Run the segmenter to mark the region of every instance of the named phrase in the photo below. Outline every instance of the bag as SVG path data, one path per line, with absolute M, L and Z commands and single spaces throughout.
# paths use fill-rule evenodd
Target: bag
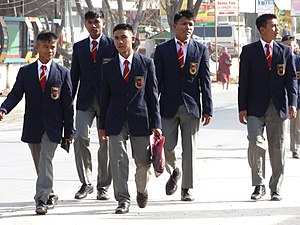
M 60 144 L 61 148 L 62 148 L 68 152 L 66 153 L 69 153 L 70 145 L 70 143 L 65 141 L 65 138 L 62 138 L 61 145 Z
M 158 137 L 156 136 L 153 137 L 153 140 L 151 148 L 152 162 L 155 174 L 156 177 L 160 176 L 164 171 L 165 163 L 165 156 L 163 148 L 165 137 L 161 135 L 161 136 Z

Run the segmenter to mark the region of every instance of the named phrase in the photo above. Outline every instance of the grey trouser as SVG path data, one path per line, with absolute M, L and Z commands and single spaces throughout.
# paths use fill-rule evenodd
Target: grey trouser
M 40 144 L 28 143 L 28 145 L 32 152 L 37 173 L 38 176 L 36 184 L 36 193 L 34 198 L 37 205 L 39 200 L 44 201 L 42 202 L 46 203 L 49 197 L 52 192 L 53 184 L 53 171 L 52 160 L 54 156 L 54 154 L 58 144 L 50 141 L 46 133 L 44 133 Z M 38 157 L 39 154 L 39 159 Z
M 100 110 L 97 98 L 94 98 L 94 100 L 89 108 L 85 111 L 77 110 L 76 115 L 76 132 L 74 144 L 75 158 L 78 175 L 81 183 L 84 184 L 92 184 L 92 163 L 91 150 L 89 149 L 90 143 L 90 129 L 96 116 L 97 130 L 98 133 L 98 121 Z M 98 165 L 97 188 L 98 190 L 101 189 L 107 190 L 112 180 L 110 167 L 108 157 L 108 142 L 104 140 L 99 140 L 98 157 Z
M 146 186 L 148 182 L 150 173 L 150 158 L 151 154 L 150 149 L 150 136 L 130 136 L 127 123 L 126 121 L 119 135 L 109 135 L 109 155 L 112 171 L 113 182 L 115 199 L 119 202 L 130 202 L 130 195 L 128 189 L 128 185 L 129 165 L 129 161 L 126 142 L 129 138 L 131 143 L 132 155 L 134 159 L 136 167 L 135 179 L 137 192 L 144 193 L 147 191 Z
M 299 152 L 300 150 L 300 111 L 298 108 L 296 119 L 290 120 L 290 150 L 293 152 Z
M 162 118 L 162 130 L 165 137 L 165 142 L 164 146 L 166 161 L 166 168 L 169 173 L 171 173 L 170 167 L 174 169 L 177 167 L 176 162 L 177 161 L 175 152 L 175 148 L 177 144 L 178 138 L 178 126 L 180 126 L 181 133 L 182 147 L 182 188 L 186 189 L 193 188 L 193 182 L 194 178 L 193 171 L 195 160 L 195 156 L 197 148 L 197 141 L 198 133 L 199 129 L 200 119 L 192 118 L 188 113 L 185 106 L 181 105 L 173 118 Z
M 272 192 L 279 192 L 282 183 L 284 170 L 285 158 L 285 149 L 287 130 L 287 120 L 279 117 L 277 112 L 273 103 L 271 101 L 264 116 L 260 118 L 252 116 L 248 116 L 247 120 L 248 138 L 249 142 L 248 153 L 248 158 L 249 164 L 251 168 L 252 178 L 252 184 L 253 186 L 265 184 L 265 156 L 266 152 L 265 139 L 263 135 L 265 126 L 267 135 L 268 143 L 269 156 L 272 170 L 272 175 L 269 182 L 269 186 Z

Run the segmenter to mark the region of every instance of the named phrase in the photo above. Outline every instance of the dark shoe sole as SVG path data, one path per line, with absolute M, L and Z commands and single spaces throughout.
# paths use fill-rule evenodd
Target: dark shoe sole
M 253 196 L 251 196 L 251 199 L 254 200 L 259 200 L 267 193 L 262 193 L 261 195 Z
M 177 183 L 181 176 L 181 175 L 180 171 L 179 174 L 176 176 L 172 175 L 174 174 L 170 175 L 170 177 L 168 181 L 167 181 L 165 189 L 166 189 L 166 195 L 172 195 L 176 192 L 178 185 L 177 187 Z
M 90 191 L 85 194 L 86 195 L 78 196 L 76 194 L 74 198 L 77 199 L 82 199 L 86 198 L 88 194 L 92 194 L 94 191 L 95 190 L 90 190 Z
M 182 195 L 181 200 L 182 201 L 194 201 L 194 198 L 190 196 L 188 197 L 183 197 Z
M 100 195 L 99 197 L 97 194 L 97 200 L 109 200 L 110 198 L 108 195 L 104 196 L 105 195 Z
M 47 209 L 37 208 L 35 212 L 37 213 L 35 214 L 41 215 L 45 215 L 47 213 Z

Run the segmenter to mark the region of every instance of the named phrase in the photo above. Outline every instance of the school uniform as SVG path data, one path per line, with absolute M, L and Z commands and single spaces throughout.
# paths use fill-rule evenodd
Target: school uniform
M 239 112 L 247 110 L 247 125 L 249 145 L 248 150 L 248 159 L 251 169 L 253 186 L 265 186 L 265 155 L 267 148 L 265 145 L 265 140 L 263 133 L 266 126 L 268 142 L 268 148 L 272 170 L 272 175 L 269 182 L 269 186 L 271 190 L 271 195 L 279 193 L 283 179 L 285 159 L 285 144 L 287 132 L 287 119 L 289 115 L 288 106 L 297 106 L 297 82 L 295 72 L 295 67 L 290 48 L 274 41 L 271 42 L 271 46 L 272 58 L 271 67 L 269 68 L 266 56 L 267 51 L 265 47 L 265 42 L 260 40 L 243 47 L 240 59 L 240 67 L 238 97 L 238 102 Z
M 177 159 L 174 150 L 177 144 L 178 136 L 178 127 L 180 125 L 182 141 L 182 168 L 183 174 L 181 188 L 186 189 L 193 188 L 194 178 L 194 171 L 195 155 L 197 148 L 197 141 L 201 115 L 206 114 L 212 116 L 213 107 L 212 105 L 211 84 L 209 66 L 209 60 L 208 49 L 203 45 L 190 38 L 184 46 L 184 65 L 181 70 L 177 53 L 179 46 L 176 39 L 174 38 L 157 46 L 154 58 L 159 88 L 160 98 L 160 110 L 162 119 L 163 133 L 165 137 L 165 142 L 164 146 L 168 172 L 171 173 L 171 168 L 177 168 Z
M 128 159 L 126 142 L 129 138 L 131 142 L 132 154 L 137 167 L 135 177 L 137 192 L 142 193 L 147 193 L 146 185 L 149 179 L 150 157 L 150 137 L 152 128 L 161 128 L 161 121 L 159 111 L 157 82 L 153 60 L 135 52 L 128 57 L 130 70 L 128 83 L 125 82 L 122 74 L 124 58 L 117 56 L 103 66 L 103 77 L 101 94 L 100 117 L 99 121 L 100 125 L 100 129 L 104 129 L 109 138 L 109 156 L 111 164 L 113 178 L 115 198 L 120 203 L 125 202 L 130 203 L 130 195 L 127 187 L 129 168 L 129 159 Z
M 25 93 L 25 110 L 23 127 L 21 141 L 28 143 L 33 152 L 33 156 L 37 169 L 38 177 L 36 187 L 35 200 L 37 204 L 40 200 L 46 203 L 52 190 L 53 184 L 53 174 L 52 161 L 57 146 L 61 141 L 63 137 L 71 139 L 74 131 L 73 124 L 73 113 L 72 86 L 69 71 L 64 67 L 51 60 L 46 66 L 47 79 L 44 91 L 42 90 L 39 79 L 39 74 L 42 72 L 38 65 L 42 64 L 38 61 L 20 68 L 14 85 L 6 100 L 2 104 L 0 109 L 7 114 L 19 103 Z M 35 157 L 34 154 L 39 155 L 39 157 Z M 32 149 L 34 145 L 36 150 Z
M 102 76 L 103 64 L 115 56 L 117 52 L 114 46 L 113 39 L 103 34 L 96 40 L 98 42 L 97 49 L 96 59 L 92 59 L 92 41 L 91 36 L 74 44 L 73 49 L 72 65 L 71 70 L 71 75 L 73 87 L 73 98 L 77 97 L 76 106 L 76 118 L 75 122 L 76 130 L 76 134 L 74 144 L 75 157 L 77 170 L 80 181 L 83 185 L 92 185 L 92 165 L 90 143 L 90 129 L 93 123 L 93 121 L 96 117 L 97 128 L 99 128 L 98 121 L 100 110 L 99 106 L 100 102 L 101 82 Z M 97 181 L 97 190 L 106 192 L 111 183 L 111 175 L 108 157 L 108 150 L 107 141 L 99 140 L 98 159 L 98 163 L 97 168 L 98 172 Z

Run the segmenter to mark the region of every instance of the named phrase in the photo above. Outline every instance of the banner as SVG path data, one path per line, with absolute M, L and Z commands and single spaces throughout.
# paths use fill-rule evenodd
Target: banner
M 216 15 L 219 16 L 237 16 L 238 14 L 238 0 L 216 0 Z
M 300 16 L 300 0 L 291 0 L 291 16 Z
M 214 1 L 210 0 L 203 0 L 198 12 L 195 23 L 195 26 L 214 26 L 215 24 L 215 5 Z
M 257 6 L 258 12 L 257 10 L 258 15 L 269 13 L 274 13 L 274 0 L 258 0 L 258 8 Z

